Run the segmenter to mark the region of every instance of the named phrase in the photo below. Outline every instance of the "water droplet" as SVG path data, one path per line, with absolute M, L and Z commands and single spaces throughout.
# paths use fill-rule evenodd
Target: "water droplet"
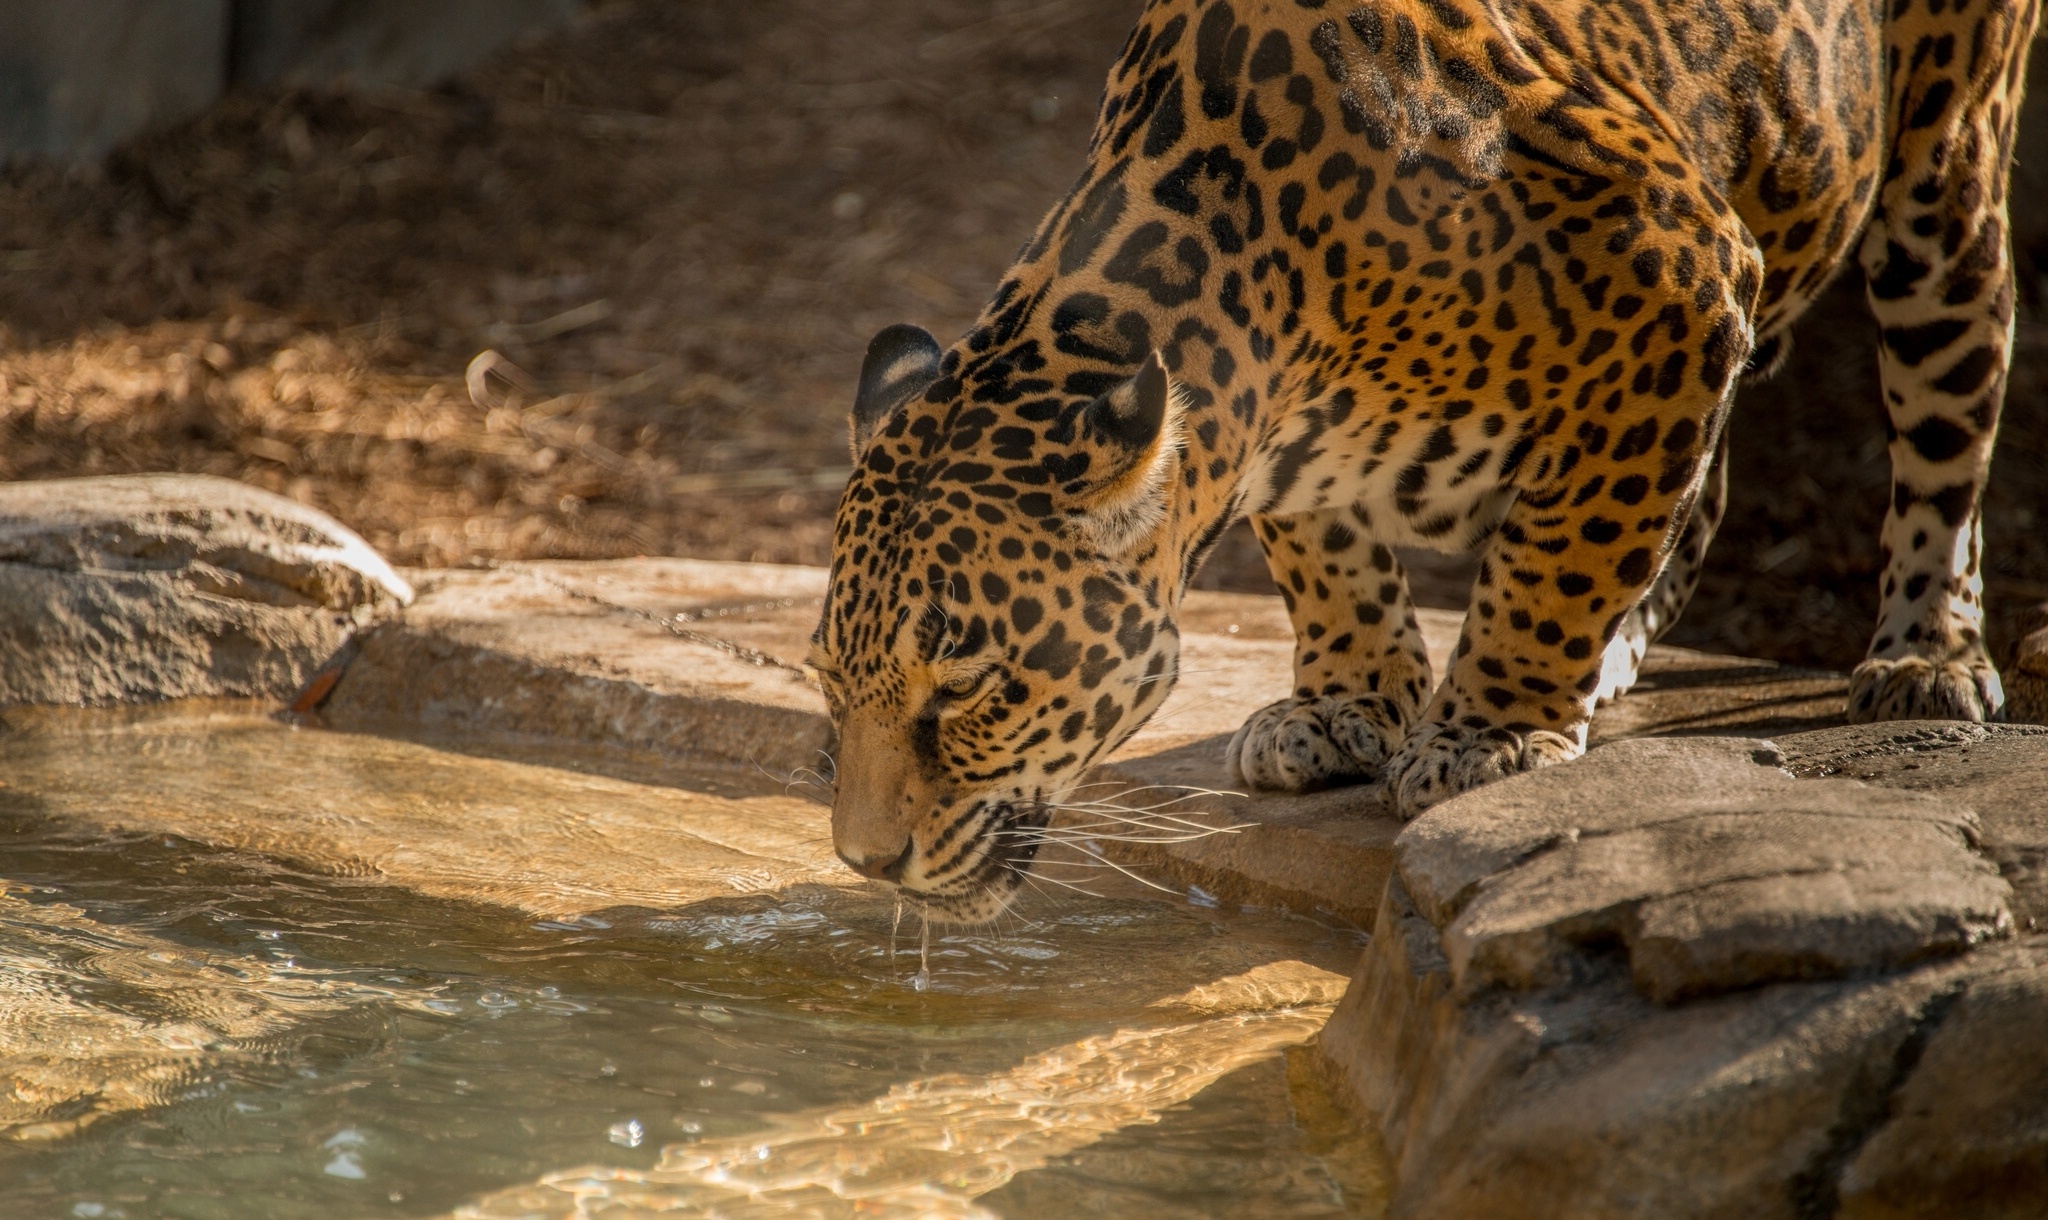
M 629 1148 L 638 1148 L 644 1140 L 643 1126 L 636 1118 L 612 1124 L 608 1129 L 608 1137 L 612 1143 Z
M 599 1068 L 601 1076 L 610 1077 L 616 1077 L 618 1069 L 614 1064 L 606 1063 Z
M 368 1142 L 366 1135 L 354 1128 L 344 1128 L 323 1142 L 322 1148 L 336 1151 L 336 1155 L 322 1168 L 326 1175 L 352 1180 L 362 1180 L 368 1175 L 360 1162 L 358 1150 Z

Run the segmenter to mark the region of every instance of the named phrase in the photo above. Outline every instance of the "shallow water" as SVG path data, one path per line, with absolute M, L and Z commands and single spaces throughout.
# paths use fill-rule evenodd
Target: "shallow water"
M 914 920 L 892 936 L 894 905 L 832 865 L 822 809 L 732 777 L 685 790 L 381 739 L 290 729 L 247 713 L 12 715 L 0 742 L 0 1014 L 0 1217 L 742 1216 L 1352 1216 L 1377 1214 L 1384 1176 L 1372 1148 L 1338 1117 L 1297 1048 L 1318 1028 L 1358 946 L 1352 934 L 1299 920 L 1123 894 L 1037 896 L 999 929 L 934 932 L 924 972 Z

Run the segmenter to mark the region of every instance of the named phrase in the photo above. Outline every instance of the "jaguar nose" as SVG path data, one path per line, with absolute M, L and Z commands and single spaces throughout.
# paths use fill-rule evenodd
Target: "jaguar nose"
M 869 878 L 894 883 L 899 883 L 914 853 L 914 843 L 906 841 L 901 851 L 892 858 L 881 855 L 870 856 L 858 859 L 848 855 L 843 850 L 837 853 L 842 861 L 857 873 Z

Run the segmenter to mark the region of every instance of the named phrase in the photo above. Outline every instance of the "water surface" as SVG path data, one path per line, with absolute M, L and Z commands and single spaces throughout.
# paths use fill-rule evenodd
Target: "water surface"
M 11 714 L 0 745 L 0 1052 L 12 1088 L 0 1100 L 0 1215 L 11 1217 L 788 1216 L 1349 1216 L 1378 1214 L 1381 1164 L 1335 1112 L 1298 1047 L 1320 1025 L 1357 938 L 1307 921 L 1134 896 L 1035 895 L 999 928 L 934 934 L 923 970 L 917 927 L 831 862 L 822 809 L 748 777 L 707 777 L 693 790 L 370 737 L 294 729 L 237 710 L 175 709 L 152 714 Z

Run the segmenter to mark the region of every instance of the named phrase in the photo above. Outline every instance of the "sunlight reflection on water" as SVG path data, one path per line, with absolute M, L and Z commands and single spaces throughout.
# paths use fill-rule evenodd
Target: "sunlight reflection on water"
M 1317 1028 L 1358 945 L 1355 936 L 1302 921 L 1128 897 L 1039 899 L 997 929 L 934 930 L 924 959 L 912 928 L 892 948 L 892 904 L 833 865 L 820 810 L 772 791 L 683 790 L 382 740 L 286 729 L 250 715 L 8 717 L 0 758 L 0 1058 L 12 1086 L 0 1103 L 0 1216 L 269 1217 L 636 1214 L 803 1215 L 1240 1215 L 1324 1217 L 1377 1214 L 1373 1151 L 1334 1119 L 1296 1047 Z

